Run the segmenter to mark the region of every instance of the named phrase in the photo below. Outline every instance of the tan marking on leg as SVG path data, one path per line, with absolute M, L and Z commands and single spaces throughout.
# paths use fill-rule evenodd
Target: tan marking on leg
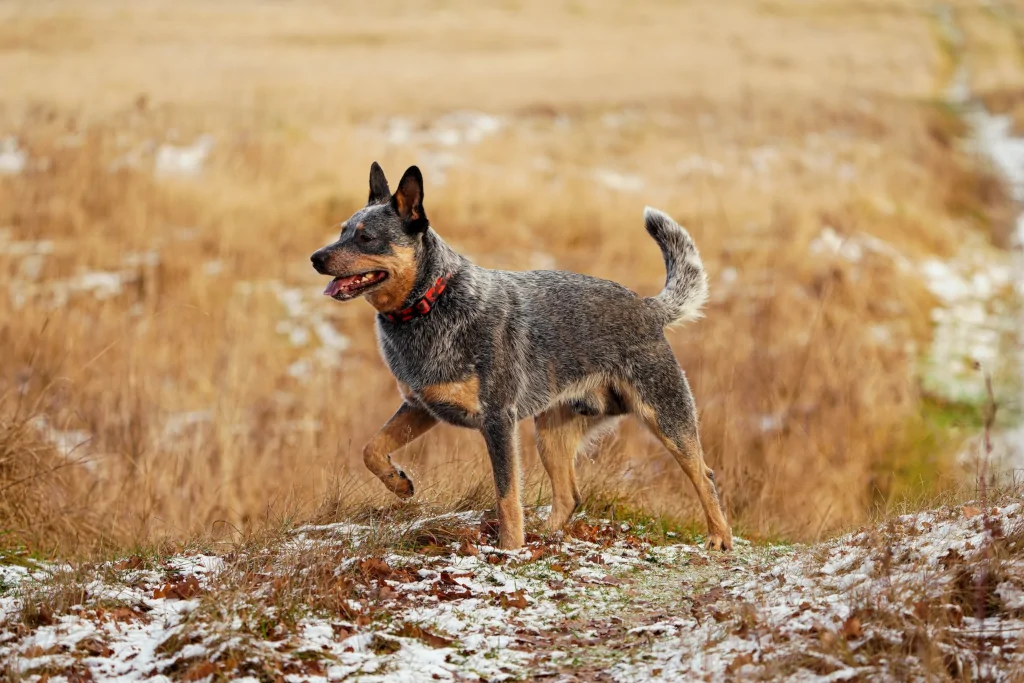
M 497 494 L 497 512 L 499 527 L 499 545 L 501 549 L 512 550 L 521 548 L 525 542 L 524 531 L 524 520 L 521 500 L 520 467 L 518 453 L 518 437 L 513 447 L 511 486 L 504 496 Z
M 472 415 L 480 412 L 479 388 L 479 379 L 476 375 L 458 382 L 429 385 L 418 392 L 426 403 L 443 403 L 460 407 Z
M 368 469 L 378 477 L 386 487 L 400 497 L 410 497 L 413 493 L 413 485 L 410 479 L 391 463 L 390 453 L 410 443 L 435 425 L 438 421 L 425 410 L 405 402 L 394 415 L 363 448 L 364 462 Z
M 619 395 L 625 400 L 628 411 L 635 415 L 643 422 L 649 426 L 656 425 L 656 411 L 649 405 L 642 400 L 633 386 L 625 382 L 615 384 L 615 388 Z M 660 434 L 656 427 L 652 427 L 656 434 Z
M 497 508 L 499 527 L 499 547 L 503 549 L 514 550 L 522 547 L 525 541 L 523 525 L 523 513 L 520 498 L 520 486 L 517 479 L 512 488 L 505 497 L 499 497 L 497 501 Z
M 712 471 L 705 463 L 703 451 L 697 433 L 686 435 L 678 445 L 660 431 L 655 422 L 647 425 L 655 434 L 678 462 L 691 481 L 696 491 L 705 515 L 708 528 L 708 538 L 707 545 L 708 549 L 727 550 L 732 549 L 732 533 L 721 506 Z
M 521 472 L 519 434 L 518 426 L 513 424 L 508 437 L 508 443 L 496 444 L 488 444 L 489 448 L 495 446 L 507 449 L 507 462 L 501 463 L 509 469 L 504 474 L 508 476 L 508 483 L 504 491 L 498 484 L 499 479 L 504 479 L 494 470 L 497 515 L 499 526 L 499 547 L 508 550 L 518 549 L 524 544 L 523 517 L 521 502 Z
M 588 434 L 610 419 L 603 416 L 592 417 L 577 415 L 564 405 L 538 415 L 535 419 L 538 453 L 552 484 L 552 510 L 548 520 L 548 529 L 554 531 L 565 526 L 582 501 L 582 497 L 577 482 L 575 466 L 576 458 Z
M 581 497 L 575 478 L 575 457 L 585 431 L 584 420 L 564 407 L 558 407 L 538 415 L 535 420 L 538 454 L 552 485 L 552 507 L 547 526 L 552 531 L 562 528 L 569 520 L 581 501 Z

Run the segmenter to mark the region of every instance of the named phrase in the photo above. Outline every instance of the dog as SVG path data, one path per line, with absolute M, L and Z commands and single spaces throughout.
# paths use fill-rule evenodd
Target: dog
M 363 450 L 364 463 L 390 491 L 404 498 L 414 495 L 413 481 L 391 461 L 391 454 L 442 422 L 481 431 L 487 446 L 496 490 L 500 548 L 517 549 L 525 543 L 520 493 L 519 420 L 534 418 L 539 456 L 552 484 L 553 500 L 547 527 L 554 531 L 566 525 L 582 500 L 575 474 L 575 458 L 583 443 L 621 416 L 631 414 L 645 424 L 675 458 L 696 489 L 708 526 L 708 548 L 730 550 L 733 536 L 721 507 L 713 471 L 704 462 L 693 395 L 665 336 L 665 327 L 700 317 L 708 292 L 707 278 L 697 249 L 688 232 L 664 213 L 648 207 L 643 213 L 646 229 L 660 247 L 667 269 L 666 287 L 655 297 L 642 298 L 617 283 L 571 272 L 553 271 L 510 272 L 481 268 L 452 250 L 431 226 L 423 204 L 423 176 L 415 165 L 405 171 L 393 195 L 382 168 L 375 161 L 370 168 L 368 203 L 344 222 L 338 240 L 310 256 L 316 272 L 333 277 L 324 293 L 341 302 L 363 297 L 377 310 L 376 331 L 382 357 L 397 380 L 403 403 Z

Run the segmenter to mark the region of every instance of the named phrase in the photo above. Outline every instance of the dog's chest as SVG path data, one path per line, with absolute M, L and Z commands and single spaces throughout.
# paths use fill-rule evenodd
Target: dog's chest
M 479 380 L 475 373 L 473 358 L 444 335 L 427 338 L 413 334 L 389 333 L 379 330 L 380 349 L 384 360 L 399 383 L 400 390 L 406 399 L 425 407 L 441 420 L 461 426 L 474 426 L 480 411 Z

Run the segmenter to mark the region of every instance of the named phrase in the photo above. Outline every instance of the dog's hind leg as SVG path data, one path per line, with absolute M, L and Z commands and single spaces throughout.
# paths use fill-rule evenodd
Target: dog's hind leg
M 503 549 L 518 549 L 524 544 L 523 515 L 520 497 L 520 482 L 519 449 L 517 423 L 512 410 L 499 410 L 484 417 L 483 432 L 491 462 L 497 497 L 497 508 L 499 527 L 499 547 Z
M 657 359 L 653 367 L 638 368 L 630 395 L 631 409 L 658 438 L 674 457 L 693 484 L 706 517 L 708 528 L 707 546 L 712 549 L 729 550 L 732 546 L 732 533 L 721 507 L 713 470 L 706 465 L 698 434 L 696 411 L 693 398 L 685 378 L 666 343 L 664 351 L 655 354 Z
M 600 423 L 608 419 L 602 416 L 582 416 L 568 406 L 559 406 L 542 413 L 535 418 L 536 436 L 539 457 L 550 479 L 552 488 L 552 509 L 547 523 L 549 530 L 554 531 L 566 525 L 582 500 L 576 479 L 575 460 L 580 447 L 586 435 Z
M 413 483 L 404 472 L 393 465 L 390 458 L 392 452 L 410 443 L 433 427 L 438 422 L 428 411 L 405 401 L 392 417 L 363 448 L 364 462 L 368 469 L 376 475 L 388 489 L 400 497 L 405 498 L 412 496 L 414 491 Z

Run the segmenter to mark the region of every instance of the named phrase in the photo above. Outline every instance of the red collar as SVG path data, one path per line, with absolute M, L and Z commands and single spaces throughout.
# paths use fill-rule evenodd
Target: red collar
M 405 323 L 417 317 L 424 316 L 430 312 L 435 302 L 445 290 L 451 275 L 447 274 L 438 278 L 434 284 L 427 290 L 425 294 L 408 307 L 392 312 L 380 312 L 381 316 L 391 323 Z

